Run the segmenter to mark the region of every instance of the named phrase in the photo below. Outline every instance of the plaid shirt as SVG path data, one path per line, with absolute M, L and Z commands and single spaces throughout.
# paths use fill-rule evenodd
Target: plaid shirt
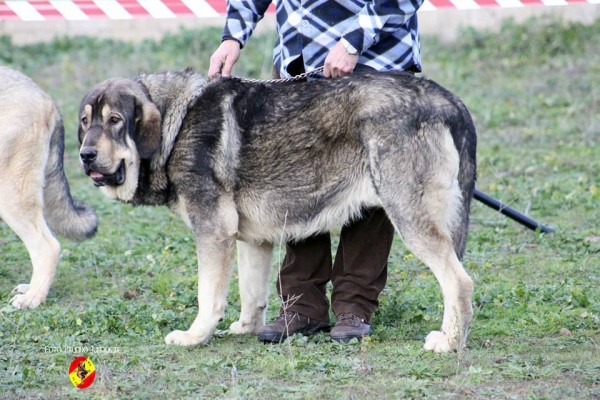
M 359 53 L 358 63 L 367 65 L 379 71 L 412 69 L 421 72 L 421 61 L 417 17 L 416 12 L 425 0 L 277 0 L 276 5 L 277 31 L 278 36 L 274 51 L 274 63 L 281 77 L 290 77 L 287 68 L 292 61 L 302 55 L 307 73 L 322 66 L 329 51 L 341 38 L 346 39 Z M 222 39 L 234 39 L 244 46 L 258 23 L 263 17 L 272 0 L 227 0 L 227 19 Z

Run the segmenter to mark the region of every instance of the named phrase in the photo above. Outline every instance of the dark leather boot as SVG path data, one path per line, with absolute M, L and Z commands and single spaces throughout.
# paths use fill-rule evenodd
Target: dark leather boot
M 261 327 L 258 332 L 258 340 L 265 343 L 282 342 L 288 337 L 300 332 L 303 336 L 309 336 L 321 331 L 328 331 L 330 328 L 330 321 L 321 321 L 312 319 L 296 312 L 287 311 L 281 313 L 274 321 Z
M 365 323 L 364 319 L 350 313 L 342 313 L 337 317 L 337 321 L 330 334 L 333 340 L 340 343 L 348 343 L 351 339 L 356 338 L 360 341 L 364 337 L 370 335 L 370 325 Z

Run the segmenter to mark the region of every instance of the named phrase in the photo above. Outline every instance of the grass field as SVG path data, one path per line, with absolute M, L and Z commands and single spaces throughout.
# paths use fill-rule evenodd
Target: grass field
M 24 246 L 4 223 L 0 223 L 0 398 L 24 399 L 253 398 L 360 399 L 364 398 L 565 399 L 600 399 L 600 33 L 600 20 L 590 26 L 535 20 L 521 26 L 508 21 L 498 34 L 464 30 L 456 43 L 445 44 L 433 37 L 423 37 L 424 76 L 434 79 L 458 94 L 472 111 L 478 131 L 479 188 L 558 231 L 548 235 L 526 229 L 475 201 L 464 265 L 475 282 L 475 315 L 466 351 L 446 356 L 422 351 L 423 336 L 441 324 L 441 294 L 433 275 L 396 240 L 391 254 L 389 280 L 375 317 L 371 340 L 343 345 L 332 343 L 326 334 L 307 339 L 296 337 L 282 345 L 262 345 L 252 336 L 231 336 L 226 329 L 240 314 L 236 280 L 231 282 L 230 305 L 211 343 L 204 347 L 183 348 L 163 345 L 163 337 L 173 329 L 187 329 L 196 314 L 196 263 L 192 233 L 164 208 L 133 208 L 104 198 L 78 167 L 76 129 L 79 100 L 92 85 L 111 76 L 131 77 L 141 70 L 154 71 L 192 66 L 206 72 L 210 54 L 219 44 L 220 30 L 182 31 L 158 41 L 135 45 L 91 38 L 62 39 L 50 43 L 15 48 L 7 37 L 0 38 L 0 63 L 28 74 L 55 98 L 64 115 L 67 130 L 65 163 L 74 196 L 93 204 L 101 220 L 98 236 L 79 245 L 61 239 L 63 251 L 56 279 L 46 304 L 36 310 L 16 311 L 8 305 L 12 287 L 30 278 L 30 263 Z M 242 56 L 235 74 L 251 77 L 268 77 L 273 36 L 254 37 Z M 80 391 L 69 383 L 67 368 L 74 357 L 82 352 L 92 359 L 98 372 L 92 387 Z M 269 318 L 276 316 L 279 303 L 274 293 L 269 306 Z

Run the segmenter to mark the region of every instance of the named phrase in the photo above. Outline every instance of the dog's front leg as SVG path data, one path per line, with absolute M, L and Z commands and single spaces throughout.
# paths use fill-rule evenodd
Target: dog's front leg
M 256 333 L 261 326 L 264 325 L 269 291 L 269 277 L 271 269 L 272 255 L 273 244 L 269 243 L 264 243 L 260 245 L 256 245 L 240 241 L 238 241 L 238 264 L 239 286 L 241 301 L 241 311 L 239 321 L 233 323 L 230 327 L 230 332 L 235 334 Z
M 227 211 L 222 208 L 214 214 L 215 218 L 199 223 L 194 222 L 202 219 L 193 217 L 192 222 L 196 236 L 198 263 L 198 314 L 190 328 L 186 331 L 175 330 L 166 336 L 165 341 L 168 344 L 189 345 L 206 344 L 211 336 L 223 315 L 227 300 L 227 293 L 233 267 L 233 259 L 237 230 L 237 215 L 234 210 Z
M 8 213 L 3 216 L 8 224 L 22 239 L 30 255 L 33 267 L 33 271 L 30 283 L 18 285 L 12 292 L 16 294 L 11 300 L 11 304 L 18 309 L 34 308 L 44 302 L 54 278 L 61 251 L 61 246 L 44 221 L 40 205 L 38 210 L 25 215 L 14 212 Z
M 235 237 L 223 238 L 210 237 L 197 239 L 198 269 L 198 314 L 190 328 L 186 331 L 175 330 L 166 336 L 165 341 L 168 344 L 189 345 L 206 344 L 223 315 L 226 304 L 227 293 L 231 276 Z

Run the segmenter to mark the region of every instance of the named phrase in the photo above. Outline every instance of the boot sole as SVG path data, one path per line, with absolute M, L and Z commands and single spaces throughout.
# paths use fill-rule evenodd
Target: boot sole
M 329 326 L 321 326 L 323 327 L 318 327 L 300 331 L 296 332 L 290 332 L 290 336 L 286 333 L 278 333 L 274 332 L 272 333 L 268 332 L 264 333 L 258 333 L 258 339 L 259 341 L 266 344 L 271 343 L 281 343 L 287 339 L 288 337 L 299 333 L 305 336 L 311 336 L 319 332 L 328 331 L 332 328 Z
M 331 339 L 336 342 L 344 344 L 348 343 L 353 339 L 357 338 L 359 342 L 362 341 L 363 338 L 369 336 L 358 336 L 354 335 L 352 336 L 331 336 Z

